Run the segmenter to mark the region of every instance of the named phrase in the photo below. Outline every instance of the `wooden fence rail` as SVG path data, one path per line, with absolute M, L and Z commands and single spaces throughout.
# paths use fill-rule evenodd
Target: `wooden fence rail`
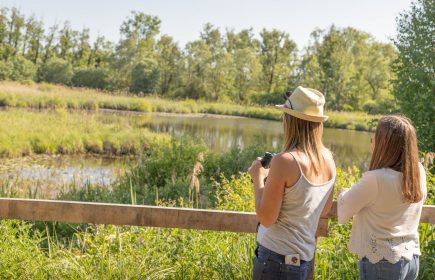
M 170 228 L 209 230 L 252 233 L 256 231 L 257 221 L 255 213 L 245 212 L 193 209 L 169 207 L 160 207 L 136 205 L 113 204 L 48 200 L 19 199 L 9 198 L 0 198 L 0 219 L 18 219 L 34 221 L 55 221 L 62 222 L 143 226 Z M 332 208 L 327 215 L 321 218 L 317 232 L 317 236 L 327 236 L 328 219 L 337 217 L 337 205 L 335 201 Z M 420 222 L 425 223 L 435 224 L 435 206 L 424 205 Z

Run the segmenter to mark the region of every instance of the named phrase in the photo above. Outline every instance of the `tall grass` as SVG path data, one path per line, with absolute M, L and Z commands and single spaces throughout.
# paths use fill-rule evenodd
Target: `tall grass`
M 0 240 L 0 277 L 16 279 L 98 279 L 251 279 L 252 259 L 255 242 L 255 235 L 206 231 L 171 229 L 154 229 L 141 227 L 115 226 L 89 226 L 75 232 L 72 238 L 64 239 L 50 230 L 51 224 L 43 225 L 36 229 L 29 223 L 14 221 L 1 221 L 0 226 L 2 233 Z M 346 249 L 351 225 L 340 226 L 333 220 L 329 226 L 330 236 L 319 240 L 316 252 L 315 279 L 358 279 L 357 258 Z M 216 209 L 224 209 L 253 211 L 253 200 L 252 187 L 246 174 L 242 174 L 221 181 L 216 187 Z M 422 254 L 419 279 L 433 279 L 433 258 L 434 226 L 422 225 L 420 230 Z M 353 175 L 338 169 L 338 189 Z M 163 203 L 158 205 L 170 206 L 174 204 Z M 183 207 L 183 201 L 176 202 Z
M 62 86 L 47 84 L 46 83 L 25 85 L 14 82 L 0 82 L 0 107 L 21 107 L 43 109 L 50 109 L 63 108 L 74 109 L 97 110 L 100 108 L 119 110 L 147 112 L 151 111 L 151 104 L 144 99 L 135 96 L 117 95 L 105 93 L 94 90 L 75 88 L 70 88 Z
M 273 120 L 281 120 L 282 112 L 270 106 L 260 106 L 253 104 L 245 105 L 228 103 L 206 102 L 202 100 L 173 100 L 160 98 L 156 96 L 151 96 L 141 97 L 123 94 L 112 94 L 93 90 L 78 88 L 69 88 L 62 86 L 47 84 L 21 84 L 14 82 L 0 82 L 0 107 L 25 107 L 42 109 L 45 108 L 60 108 L 77 109 L 96 110 L 100 108 L 107 109 L 147 112 L 194 113 L 201 113 L 227 115 L 239 116 Z M 360 112 L 327 112 L 329 118 L 324 127 L 371 131 L 376 127 L 376 120 L 380 117 Z
M 154 133 L 142 127 L 141 116 L 124 117 L 83 112 L 68 112 L 62 108 L 55 111 L 34 112 L 21 109 L 12 109 L 10 110 L 0 110 L 0 156 L 17 156 L 33 154 L 64 154 L 91 153 L 113 155 L 120 155 L 137 154 L 141 151 L 148 148 L 154 142 L 168 137 Z

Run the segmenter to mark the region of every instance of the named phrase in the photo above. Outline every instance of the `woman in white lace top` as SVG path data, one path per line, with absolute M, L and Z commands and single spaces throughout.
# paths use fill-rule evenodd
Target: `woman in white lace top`
M 426 175 L 423 167 L 418 161 L 418 149 L 415 129 L 407 118 L 400 116 L 387 116 L 381 118 L 377 127 L 375 135 L 372 139 L 372 156 L 369 171 L 365 173 L 359 182 L 350 189 L 344 189 L 339 196 L 338 205 L 338 223 L 345 223 L 353 217 L 353 225 L 349 245 L 349 249 L 359 256 L 360 279 L 416 279 L 418 274 L 420 249 L 419 245 L 418 226 L 422 208 L 426 195 Z

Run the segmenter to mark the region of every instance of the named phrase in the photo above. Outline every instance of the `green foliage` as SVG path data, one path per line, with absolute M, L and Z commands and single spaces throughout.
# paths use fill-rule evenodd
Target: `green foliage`
M 74 75 L 72 78 L 72 85 L 79 87 L 84 87 L 100 89 L 105 89 L 109 87 L 110 80 L 108 70 L 103 68 L 79 68 L 74 71 Z
M 207 178 L 219 178 L 221 175 L 228 178 L 233 175 L 247 170 L 253 161 L 256 157 L 261 156 L 267 151 L 265 146 L 259 145 L 254 146 L 246 147 L 243 150 L 237 147 L 235 147 L 223 156 L 219 154 L 215 154 L 211 153 L 205 158 L 204 163 L 204 173 Z
M 36 66 L 32 62 L 21 56 L 16 56 L 6 61 L 0 61 L 0 80 L 11 80 L 16 81 L 33 80 L 36 75 Z
M 162 96 L 224 102 L 267 104 L 281 103 L 280 93 L 300 85 L 314 87 L 326 94 L 327 107 L 339 111 L 360 111 L 365 108 L 373 113 L 391 113 L 397 109 L 395 100 L 391 95 L 390 79 L 395 78 L 389 66 L 396 54 L 395 49 L 389 44 L 377 42 L 369 34 L 349 27 L 341 29 L 332 26 L 328 31 L 314 30 L 312 40 L 304 55 L 299 57 L 296 45 L 286 32 L 274 29 L 270 30 L 263 29 L 256 37 L 252 29 L 244 29 L 238 32 L 230 29 L 223 31 L 209 23 L 205 24 L 198 39 L 188 43 L 181 49 L 171 36 L 160 34 L 161 20 L 157 17 L 134 11 L 125 19 L 120 28 L 120 41 L 112 43 L 99 36 L 91 45 L 89 29 L 74 30 L 69 22 L 54 25 L 45 31 L 43 23 L 32 16 L 26 17 L 17 9 L 3 8 L 1 12 L 0 31 L 0 79 L 23 80 L 33 79 L 55 83 L 116 91 L 129 91 L 133 93 L 158 94 Z M 26 60 L 14 65 L 11 61 L 22 58 Z M 369 100 L 373 100 L 377 106 L 373 106 Z M 36 68 L 38 76 L 33 75 Z
M 250 181 L 251 179 L 250 175 L 246 173 L 242 173 L 238 176 L 233 175 L 228 179 L 222 174 L 220 180 L 216 182 L 216 209 L 223 210 L 241 211 L 248 212 L 255 212 L 255 202 L 253 198 L 253 188 Z
M 435 27 L 435 8 L 433 0 L 418 0 L 413 2 L 409 11 L 400 15 L 397 20 L 397 37 L 393 41 L 399 52 L 394 68 L 397 77 L 394 81 L 394 94 L 399 101 L 401 110 L 413 121 L 417 129 L 420 148 L 426 151 L 435 151 L 434 136 L 435 110 L 434 112 L 435 96 L 434 86 L 435 80 L 435 54 L 433 46 Z
M 276 30 L 269 31 L 264 29 L 260 32 L 261 40 L 260 50 L 262 55 L 261 60 L 263 70 L 262 81 L 264 91 L 268 93 L 277 92 L 282 92 L 288 89 L 289 79 L 293 73 L 295 66 L 297 48 L 295 43 L 290 39 L 288 33 Z
M 428 224 L 420 224 L 419 228 L 420 236 L 420 246 L 422 255 L 420 259 L 420 263 L 419 278 L 422 279 L 433 279 L 435 276 L 435 226 Z M 432 196 L 432 200 L 435 198 Z
M 44 279 L 46 275 L 46 271 L 50 260 L 40 248 L 39 245 L 44 239 L 40 232 L 31 232 L 31 225 L 20 221 L 6 221 L 4 220 L 0 222 L 0 229 L 2 233 L 0 236 L 0 278 L 5 279 L 27 279 L 31 278 L 36 279 Z
M 255 104 L 267 105 L 271 105 L 280 104 L 284 102 L 283 96 L 282 93 L 269 93 L 271 94 L 265 93 L 261 93 L 259 94 L 255 94 L 251 95 L 249 101 Z
M 43 65 L 41 67 L 39 73 L 39 77 L 40 81 L 44 81 L 49 83 L 71 85 L 71 80 L 73 76 L 73 70 L 71 64 L 64 60 L 60 58 L 52 58 Z
M 181 51 L 177 45 L 173 40 L 173 38 L 167 35 L 163 35 L 160 39 L 157 44 L 157 51 L 156 58 L 158 65 L 158 69 L 160 73 L 159 77 L 160 79 L 159 84 L 159 88 L 157 92 L 164 96 L 170 95 L 175 92 L 177 84 L 180 84 L 181 79 L 180 75 L 180 71 L 182 71 L 182 56 Z
M 133 68 L 131 80 L 130 91 L 134 93 L 154 93 L 158 90 L 159 80 L 160 73 L 156 63 L 150 59 L 146 61 L 138 64 Z
M 192 172 L 195 163 L 199 154 L 205 152 L 206 148 L 204 144 L 197 145 L 185 138 L 177 139 L 172 138 L 170 141 L 165 141 L 161 142 L 157 145 L 151 146 L 151 148 L 139 164 L 133 167 L 130 171 L 130 176 L 124 178 L 115 189 L 114 187 L 115 197 L 120 198 L 122 203 L 130 203 L 132 200 L 130 188 L 132 188 L 136 198 L 139 203 L 152 204 L 158 198 L 166 200 L 175 200 L 183 196 L 179 191 L 184 191 L 184 197 L 186 198 Z
M 311 36 L 313 43 L 307 48 L 300 65 L 299 83 L 322 91 L 325 95 L 327 108 L 340 111 L 359 111 L 365 108 L 372 109 L 371 105 L 363 106 L 369 99 L 378 104 L 383 103 L 374 113 L 389 113 L 395 104 L 384 103 L 384 99 L 391 99 L 389 79 L 393 76 L 390 65 L 396 54 L 390 44 L 384 44 L 377 42 L 368 34 L 350 27 L 341 29 L 333 26 L 328 30 L 315 30 Z

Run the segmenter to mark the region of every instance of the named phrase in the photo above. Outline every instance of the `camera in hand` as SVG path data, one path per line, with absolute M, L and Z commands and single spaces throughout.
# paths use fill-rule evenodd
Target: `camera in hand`
M 275 154 L 269 153 L 271 152 L 266 152 L 262 158 L 261 161 L 260 161 L 263 168 L 268 169 L 270 168 L 270 163 L 274 155 Z
M 270 163 L 274 155 L 275 154 L 269 153 L 271 152 L 266 152 L 264 156 L 262 157 L 261 161 L 260 161 L 263 168 L 268 169 L 270 168 Z M 264 178 L 264 183 L 266 183 L 267 177 Z

